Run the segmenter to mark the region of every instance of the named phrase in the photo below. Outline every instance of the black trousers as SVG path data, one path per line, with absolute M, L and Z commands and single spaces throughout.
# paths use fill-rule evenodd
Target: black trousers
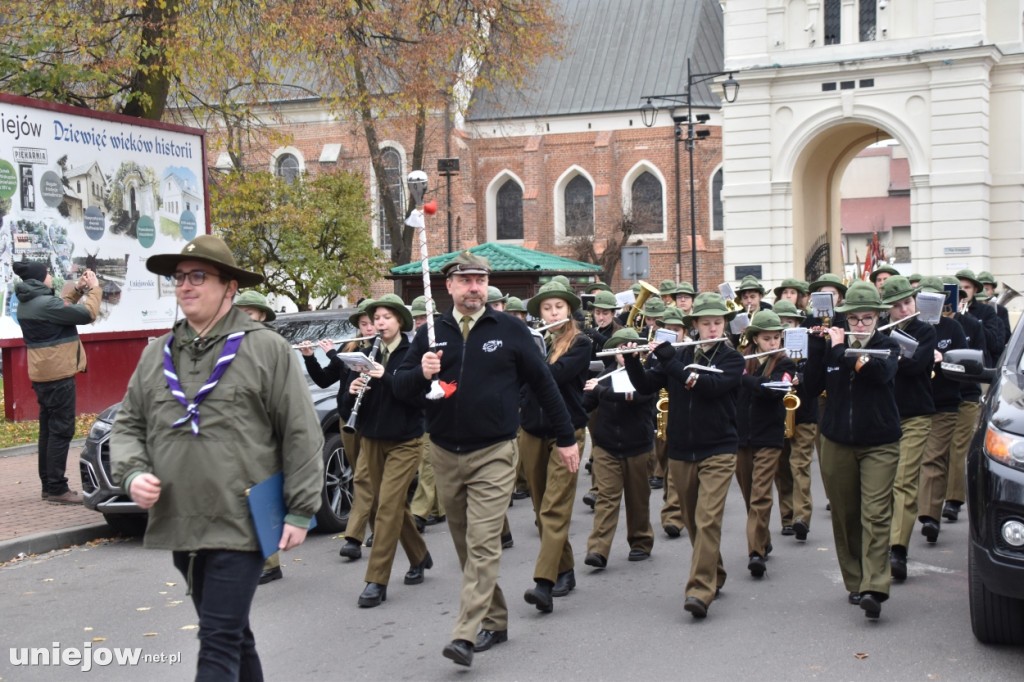
M 238 681 L 243 682 L 262 682 L 263 674 L 249 622 L 250 607 L 257 588 L 264 561 L 260 552 L 247 552 L 223 550 L 199 550 L 193 554 L 185 551 L 173 551 L 174 564 L 186 579 L 191 589 L 191 596 L 199 618 L 199 633 L 200 646 L 195 681 L 211 682 Z
M 69 491 L 68 481 L 65 475 L 69 447 L 75 431 L 76 393 L 75 377 L 74 376 L 50 382 L 33 382 L 32 386 L 37 396 L 39 413 L 38 465 L 42 491 L 50 495 L 61 495 Z

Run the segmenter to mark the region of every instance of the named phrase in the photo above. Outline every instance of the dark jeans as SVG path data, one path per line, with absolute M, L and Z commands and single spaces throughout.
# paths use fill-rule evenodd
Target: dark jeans
M 263 677 L 260 660 L 255 648 L 254 637 L 249 625 L 249 614 L 264 562 L 261 553 L 223 550 L 201 550 L 196 552 L 191 571 L 191 596 L 199 618 L 199 634 L 200 646 L 196 677 L 197 681 L 223 682 L 230 680 L 262 682 Z M 174 551 L 172 556 L 175 565 L 189 582 L 190 552 Z
M 75 376 L 50 382 L 33 382 L 32 386 L 37 396 L 39 412 L 38 468 L 43 492 L 52 495 L 61 495 L 69 491 L 68 483 L 65 473 L 69 447 L 75 431 L 76 393 Z

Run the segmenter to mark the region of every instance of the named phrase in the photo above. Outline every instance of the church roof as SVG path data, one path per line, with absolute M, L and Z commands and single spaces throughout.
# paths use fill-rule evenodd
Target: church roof
M 477 91 L 466 119 L 472 121 L 523 118 L 638 110 L 644 95 L 685 93 L 687 80 L 686 61 L 691 57 L 694 74 L 721 71 L 723 67 L 723 17 L 720 3 L 714 0 L 555 0 L 561 8 L 565 25 L 564 46 L 560 58 L 547 58 L 538 65 L 522 88 L 499 87 L 493 91 Z M 715 85 L 709 81 L 694 86 L 693 103 L 695 107 L 718 108 L 721 102 L 711 89 Z

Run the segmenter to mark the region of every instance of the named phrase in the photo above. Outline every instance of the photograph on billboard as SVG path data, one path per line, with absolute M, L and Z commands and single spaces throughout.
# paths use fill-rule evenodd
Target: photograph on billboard
M 176 313 L 173 281 L 146 271 L 145 261 L 152 254 L 178 252 L 196 235 L 208 232 L 202 131 L 43 103 L 0 95 L 0 282 L 3 294 L 0 304 L 0 339 L 20 338 L 12 263 L 24 260 L 46 262 L 58 295 L 68 292 L 86 268 L 96 272 L 103 292 L 100 314 L 84 333 L 113 332 L 166 328 L 172 325 Z

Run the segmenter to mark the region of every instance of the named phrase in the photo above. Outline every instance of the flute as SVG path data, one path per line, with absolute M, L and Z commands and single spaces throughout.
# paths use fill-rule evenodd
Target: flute
M 745 360 L 757 358 L 774 354 L 781 353 L 785 353 L 787 349 L 785 348 L 780 348 L 772 350 L 753 354 L 743 356 Z
M 631 348 L 623 348 L 613 349 L 596 353 L 594 357 L 605 357 L 623 354 L 630 354 L 640 352 L 649 352 L 651 348 L 650 345 L 644 345 Z M 683 347 L 692 346 L 715 343 L 728 340 L 728 337 L 719 337 L 713 339 L 676 342 L 669 344 L 673 347 Z
M 569 321 L 568 317 L 561 320 L 533 329 L 537 332 L 542 332 L 547 330 L 561 325 Z
M 371 340 L 378 338 L 375 336 L 367 336 L 363 337 L 359 337 L 344 339 L 335 339 L 331 342 L 338 346 L 352 342 L 357 342 Z M 315 341 L 305 341 L 299 344 L 294 344 L 290 347 L 293 349 L 301 349 L 307 347 L 315 347 Z

